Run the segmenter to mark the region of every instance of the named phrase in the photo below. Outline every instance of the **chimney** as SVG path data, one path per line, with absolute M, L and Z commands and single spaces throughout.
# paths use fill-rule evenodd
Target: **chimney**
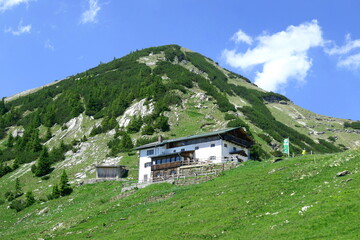
M 163 138 L 162 135 L 159 135 L 158 137 L 158 141 L 159 143 L 163 142 Z

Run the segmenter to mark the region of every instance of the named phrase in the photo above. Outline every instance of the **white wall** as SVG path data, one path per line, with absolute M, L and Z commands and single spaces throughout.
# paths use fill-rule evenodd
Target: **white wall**
M 224 140 L 223 142 L 222 151 L 224 157 L 228 157 L 228 158 L 230 161 L 232 157 L 234 159 L 237 157 L 242 160 L 245 161 L 247 161 L 248 160 L 250 156 L 250 152 L 249 149 L 246 148 L 235 144 Z M 237 154 L 230 154 L 230 152 L 232 152 L 234 147 L 238 150 L 244 150 L 248 157 L 245 157 L 241 155 Z M 227 147 L 225 147 L 225 144 L 227 144 Z
M 197 145 L 199 148 L 199 149 L 195 151 L 195 158 L 197 158 L 200 160 L 198 161 L 203 161 L 210 160 L 210 157 L 214 157 L 216 159 L 211 161 L 214 163 L 220 163 L 222 158 L 222 140 L 215 140 L 217 141 L 213 141 L 191 145 L 193 147 L 193 151 Z M 215 144 L 215 146 L 211 148 L 211 144 Z

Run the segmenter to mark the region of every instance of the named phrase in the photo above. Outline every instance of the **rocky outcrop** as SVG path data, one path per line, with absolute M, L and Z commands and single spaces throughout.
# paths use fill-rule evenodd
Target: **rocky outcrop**
M 123 115 L 119 118 L 118 117 L 119 126 L 122 127 L 127 127 L 127 126 L 130 122 L 133 116 L 139 116 L 143 117 L 151 114 L 154 110 L 154 105 L 153 103 L 149 103 L 148 105 L 145 104 L 146 100 L 146 99 L 139 100 L 141 101 L 135 103 L 127 109 Z

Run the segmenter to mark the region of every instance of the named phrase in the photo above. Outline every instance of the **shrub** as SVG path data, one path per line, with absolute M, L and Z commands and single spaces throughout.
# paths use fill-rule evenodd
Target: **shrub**
M 141 135 L 151 135 L 155 132 L 154 128 L 150 125 L 146 125 L 143 129 L 141 133 L 143 134 Z
M 22 200 L 15 200 L 13 201 L 12 201 L 10 205 L 9 204 L 10 209 L 14 209 L 18 212 L 19 212 L 26 208 L 26 202 Z
M 13 192 L 9 191 L 7 191 L 4 195 L 5 199 L 10 202 L 11 201 L 15 199 L 15 194 Z
M 269 135 L 260 133 L 261 134 L 258 134 L 259 137 L 263 139 L 263 140 L 269 144 L 271 143 L 272 139 Z
M 227 120 L 232 120 L 236 119 L 236 116 L 233 114 L 225 113 L 224 119 Z
M 231 120 L 232 121 L 228 122 L 227 127 L 246 127 L 244 128 L 249 129 L 247 124 L 242 120 L 239 118 L 235 118 L 237 119 Z

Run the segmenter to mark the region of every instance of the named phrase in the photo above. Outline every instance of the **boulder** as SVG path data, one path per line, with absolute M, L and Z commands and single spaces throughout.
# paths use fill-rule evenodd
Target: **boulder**
M 351 173 L 347 170 L 344 170 L 344 171 L 337 173 L 336 176 L 337 177 L 345 176 L 350 174 Z

